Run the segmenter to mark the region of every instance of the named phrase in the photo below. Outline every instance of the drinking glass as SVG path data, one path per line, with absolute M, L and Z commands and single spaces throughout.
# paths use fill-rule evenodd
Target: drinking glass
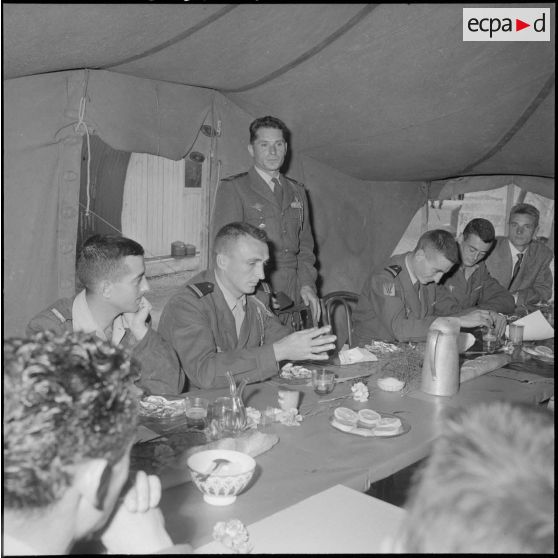
M 496 349 L 496 345 L 498 340 L 497 338 L 496 331 L 494 327 L 488 327 L 484 326 L 482 330 L 483 351 L 487 353 L 493 353 Z
M 509 338 L 513 346 L 521 346 L 523 341 L 524 329 L 524 325 L 514 324 L 509 324 Z
M 334 372 L 321 368 L 323 369 L 316 369 L 312 371 L 312 384 L 315 392 L 319 395 L 323 395 L 328 394 L 332 392 L 335 386 L 335 376 Z
M 209 402 L 208 400 L 200 397 L 185 397 L 185 403 L 186 409 L 185 413 L 188 427 L 203 430 L 207 425 L 207 418 Z

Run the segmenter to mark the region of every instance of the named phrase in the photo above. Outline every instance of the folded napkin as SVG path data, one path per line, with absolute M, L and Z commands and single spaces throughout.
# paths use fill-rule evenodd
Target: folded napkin
M 515 324 L 524 325 L 523 341 L 535 341 L 548 339 L 554 337 L 554 329 L 545 318 L 540 310 L 536 311 L 513 322 Z M 506 326 L 506 337 L 509 337 L 509 326 Z
M 368 350 L 364 348 L 356 347 L 356 348 L 345 350 L 342 349 L 339 353 L 340 364 L 344 365 L 362 362 L 371 362 L 379 360 L 375 355 Z

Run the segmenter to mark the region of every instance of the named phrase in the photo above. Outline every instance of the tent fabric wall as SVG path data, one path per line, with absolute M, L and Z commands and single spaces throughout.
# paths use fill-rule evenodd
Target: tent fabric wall
M 4 80 L 4 240 L 4 335 L 21 335 L 29 318 L 59 297 L 73 295 L 75 290 L 75 256 L 78 221 L 78 205 L 83 127 L 75 128 L 81 117 L 90 130 L 115 149 L 126 151 L 149 152 L 177 160 L 187 153 L 212 106 L 213 92 L 205 89 L 158 82 L 102 71 L 79 70 Z M 86 98 L 85 108 L 79 101 Z

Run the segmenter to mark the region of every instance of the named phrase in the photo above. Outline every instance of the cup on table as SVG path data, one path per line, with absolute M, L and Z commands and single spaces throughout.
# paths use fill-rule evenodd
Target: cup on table
M 482 331 L 483 351 L 487 353 L 492 353 L 496 350 L 496 346 L 498 341 L 495 328 L 493 327 L 483 327 Z
M 524 329 L 524 325 L 516 324 L 509 324 L 509 338 L 512 345 L 517 346 L 521 346 L 523 341 Z
M 203 430 L 207 425 L 207 418 L 209 402 L 208 400 L 200 397 L 187 397 L 185 400 L 186 409 L 185 413 L 188 427 Z
M 324 368 L 312 370 L 312 385 L 316 394 L 321 395 L 328 394 L 332 392 L 335 386 L 335 373 Z
M 278 401 L 279 407 L 283 410 L 288 410 L 293 408 L 298 409 L 299 400 L 300 396 L 300 391 L 281 389 L 278 392 Z

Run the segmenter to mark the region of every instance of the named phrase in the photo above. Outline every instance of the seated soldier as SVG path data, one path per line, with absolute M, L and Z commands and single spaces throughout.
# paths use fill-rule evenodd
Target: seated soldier
M 191 552 L 190 545 L 172 546 L 158 503 L 161 495 L 161 486 L 158 478 L 141 471 L 129 478 L 130 449 L 134 440 L 138 414 L 138 389 L 134 384 L 138 373 L 126 350 L 90 335 L 67 332 L 61 335 L 46 331 L 27 339 L 9 339 L 4 342 L 3 357 L 4 388 L 3 431 L 3 552 L 8 555 L 68 554 L 74 544 L 100 530 L 100 540 L 110 554 L 148 554 L 156 552 Z
M 459 318 L 461 327 L 494 326 L 502 316 L 491 310 L 472 309 L 462 310 L 446 288 L 437 285 L 443 275 L 449 271 L 458 260 L 458 249 L 456 241 L 449 232 L 439 229 L 428 231 L 421 236 L 414 251 L 392 256 L 385 267 L 380 271 L 372 273 L 365 282 L 353 315 L 353 344 L 362 346 L 374 340 L 381 340 L 389 342 L 400 341 L 425 341 L 429 326 L 438 316 L 453 316 Z
M 415 478 L 410 497 L 406 504 L 407 513 L 403 521 L 399 534 L 389 550 L 411 554 L 494 554 L 511 555 L 519 553 L 540 554 L 554 552 L 554 423 L 551 411 L 528 405 L 511 404 L 507 402 L 493 402 L 463 410 L 443 423 L 440 437 L 434 442 L 431 454 Z
M 462 309 L 477 307 L 507 314 L 513 314 L 515 307 L 514 297 L 490 275 L 483 260 L 492 247 L 495 237 L 495 231 L 493 226 L 487 219 L 477 218 L 470 221 L 463 230 L 462 237 L 458 242 L 461 263 L 444 276 L 440 284 L 446 287 L 457 300 Z
M 259 298 L 259 291 L 255 294 L 257 285 L 264 277 L 264 266 L 269 258 L 266 232 L 247 223 L 231 223 L 219 229 L 214 244 L 214 269 L 209 269 L 195 276 L 181 292 L 170 298 L 162 311 L 158 330 L 173 346 L 192 385 L 201 388 L 228 386 L 226 372 L 230 370 L 234 375 L 254 382 L 266 379 L 278 373 L 278 362 L 286 360 L 324 360 L 328 358 L 327 351 L 335 348 L 335 335 L 327 335 L 331 327 L 313 328 L 292 333 L 290 328 L 282 325 L 277 318 Z
M 486 259 L 486 265 L 489 272 L 502 286 L 510 291 L 514 298 L 518 309 L 528 307 L 541 302 L 548 302 L 552 296 L 553 282 L 553 277 L 550 265 L 553 258 L 553 252 L 544 243 L 534 239 L 538 229 L 540 215 L 538 210 L 530 204 L 520 203 L 511 208 L 509 219 L 509 230 L 508 237 L 497 237 L 495 247 Z
M 99 338 L 111 340 L 113 344 L 121 344 L 132 351 L 132 356 L 138 360 L 141 367 L 140 386 L 153 393 L 181 393 L 185 383 L 185 377 L 180 368 L 177 356 L 170 345 L 150 326 L 149 317 L 151 306 L 143 295 L 150 289 L 145 276 L 144 251 L 141 245 L 126 237 L 107 235 L 94 235 L 84 243 L 77 264 L 77 276 L 85 288 L 74 297 L 60 299 L 31 319 L 27 327 L 27 336 L 46 329 L 59 333 L 73 331 L 94 332 Z

